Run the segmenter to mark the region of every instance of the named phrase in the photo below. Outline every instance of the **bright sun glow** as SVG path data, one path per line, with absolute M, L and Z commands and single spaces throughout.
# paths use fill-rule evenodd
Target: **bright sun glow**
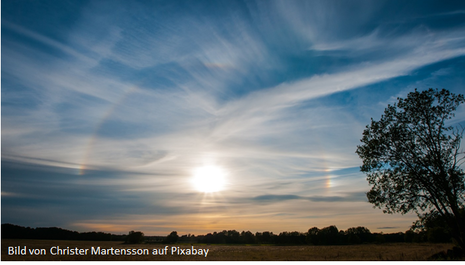
M 226 179 L 226 175 L 225 171 L 221 168 L 216 166 L 206 166 L 195 169 L 194 174 L 192 181 L 194 188 L 199 191 L 207 193 L 212 192 L 222 191 L 225 187 Z

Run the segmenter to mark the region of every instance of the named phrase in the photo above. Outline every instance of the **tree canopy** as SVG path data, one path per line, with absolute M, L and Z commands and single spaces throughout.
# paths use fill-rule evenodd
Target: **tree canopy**
M 166 237 L 165 242 L 168 243 L 176 243 L 178 241 L 179 237 L 177 233 L 177 231 L 173 231 Z
M 465 101 L 464 96 L 451 93 L 447 90 L 430 89 L 421 92 L 416 90 L 408 94 L 406 99 L 398 98 L 398 102 L 393 105 L 388 105 L 379 121 L 371 120 L 371 124 L 366 127 L 361 140 L 362 144 L 358 146 L 356 152 L 363 161 L 361 171 L 366 173 L 368 182 L 372 186 L 367 195 L 369 202 L 382 209 L 386 213 L 399 212 L 403 214 L 414 210 L 418 215 L 425 214 L 439 214 L 448 220 L 449 224 L 455 233 L 455 238 L 464 249 L 465 228 L 464 221 L 460 216 L 459 211 L 464 207 L 465 177 L 464 171 L 460 166 L 464 159 L 464 153 L 460 151 L 460 145 L 464 130 L 461 126 L 449 126 L 445 124 L 454 117 L 457 107 Z
M 125 242 L 131 244 L 135 244 L 142 243 L 144 240 L 144 234 L 142 232 L 138 231 L 130 231 L 127 236 Z

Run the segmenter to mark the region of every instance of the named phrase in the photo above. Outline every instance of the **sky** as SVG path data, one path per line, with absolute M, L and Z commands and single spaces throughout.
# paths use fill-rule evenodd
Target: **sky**
M 368 202 L 365 194 L 371 189 L 360 169 L 362 161 L 355 152 L 367 124 L 380 118 L 386 106 L 416 89 L 445 88 L 456 94 L 465 92 L 465 1 L 229 1 L 3 0 L 1 6 L 1 222 L 32 227 L 58 227 L 82 232 L 97 231 L 121 234 L 133 230 L 150 235 L 166 235 L 172 232 L 198 234 L 227 230 L 261 232 L 306 231 L 310 228 L 336 225 L 340 230 L 363 225 L 373 232 L 391 233 L 408 230 L 417 218 L 415 214 L 385 214 Z M 465 106 L 460 106 L 449 125 L 465 124 Z

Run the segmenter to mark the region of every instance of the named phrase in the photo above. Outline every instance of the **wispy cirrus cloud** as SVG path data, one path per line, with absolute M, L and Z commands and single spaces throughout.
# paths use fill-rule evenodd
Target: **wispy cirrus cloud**
M 367 201 L 365 192 L 357 192 L 355 193 L 349 193 L 344 196 L 312 196 L 304 197 L 306 196 L 288 195 L 262 195 L 252 198 L 252 200 L 262 202 L 284 201 L 289 200 L 306 200 L 316 202 L 339 202 L 344 201 L 342 202 L 355 201 Z
M 439 27 L 426 17 L 441 14 L 461 15 L 459 10 L 434 10 L 426 6 L 423 24 L 405 23 L 406 15 L 393 16 L 394 8 L 388 3 L 359 2 L 338 4 L 323 2 L 232 2 L 225 8 L 188 3 L 152 4 L 116 2 L 108 13 L 109 2 L 99 1 L 82 6 L 74 23 L 34 31 L 27 23 L 7 15 L 3 18 L 2 71 L 2 161 L 44 166 L 51 172 L 67 172 L 58 178 L 43 177 L 37 184 L 45 194 L 52 194 L 63 186 L 46 186 L 60 180 L 64 186 L 78 183 L 79 190 L 100 190 L 105 194 L 99 205 L 115 209 L 110 200 L 119 201 L 111 192 L 121 193 L 128 197 L 127 207 L 138 202 L 154 213 L 148 214 L 136 207 L 131 214 L 144 216 L 139 224 L 144 225 L 156 216 L 169 220 L 172 216 L 192 214 L 192 209 L 208 214 L 211 223 L 226 224 L 226 217 L 246 215 L 258 227 L 260 218 L 275 216 L 296 216 L 287 223 L 294 226 L 304 218 L 335 220 L 341 215 L 348 214 L 344 207 L 356 212 L 353 219 L 370 216 L 371 207 L 362 194 L 369 189 L 363 176 L 357 169 L 360 162 L 354 151 L 366 123 L 382 112 L 387 102 L 405 94 L 415 84 L 438 84 L 453 77 L 460 81 L 462 74 L 451 62 L 465 56 L 464 24 L 448 22 L 450 26 Z M 210 209 L 196 194 L 189 182 L 193 169 L 207 163 L 220 164 L 228 173 L 228 188 Z M 75 224 L 105 226 L 105 217 L 83 209 Z M 26 194 L 32 187 L 7 185 L 3 194 Z M 83 197 L 93 197 L 92 193 L 78 194 L 67 205 L 78 205 Z M 166 201 L 176 197 L 169 206 L 174 211 L 167 211 L 153 200 Z M 113 222 L 114 227 L 123 227 L 125 216 Z M 12 199 L 6 208 L 11 216 L 16 202 Z M 4 180 L 16 181 L 12 170 Z M 224 217 L 212 216 L 219 209 L 224 213 Z M 307 214 L 299 213 L 298 206 L 308 210 Z M 276 225 L 285 221 L 285 217 L 276 219 Z M 40 15 L 37 21 L 52 19 Z M 421 18 L 422 10 L 412 12 Z M 56 198 L 64 197 L 64 193 L 56 193 Z M 37 205 L 45 205 L 46 201 L 36 201 Z M 399 223 L 406 223 L 405 219 L 395 219 Z M 354 18 L 352 10 L 361 14 Z M 271 203 L 275 209 L 265 209 Z M 451 90 L 460 92 L 457 85 Z M 463 109 L 456 116 L 463 117 Z

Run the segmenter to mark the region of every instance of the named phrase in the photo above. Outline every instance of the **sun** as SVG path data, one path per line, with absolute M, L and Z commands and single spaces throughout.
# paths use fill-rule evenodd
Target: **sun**
M 226 182 L 226 173 L 224 169 L 220 167 L 216 166 L 204 166 L 195 169 L 193 174 L 192 183 L 194 187 L 197 191 L 207 193 L 216 192 L 224 190 Z

